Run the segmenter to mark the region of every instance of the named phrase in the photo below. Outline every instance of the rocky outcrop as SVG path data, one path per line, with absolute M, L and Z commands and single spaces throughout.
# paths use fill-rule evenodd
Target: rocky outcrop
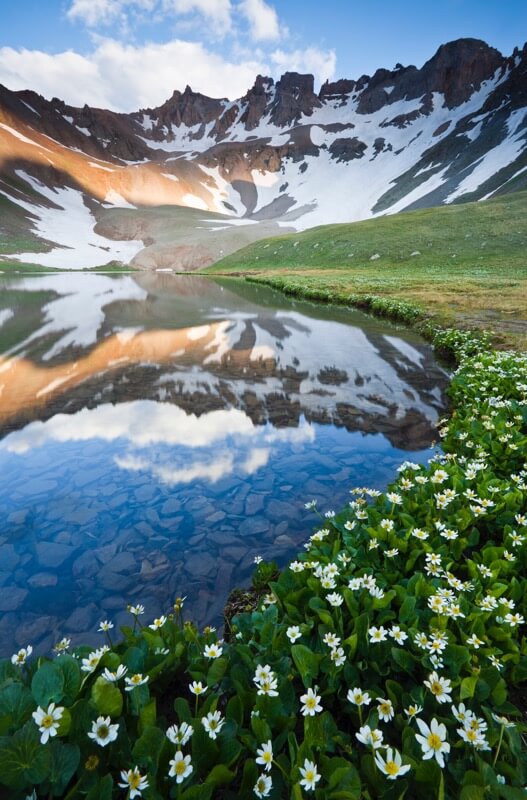
M 304 75 L 294 72 L 286 72 L 276 84 L 276 93 L 274 101 L 271 106 L 271 122 L 279 127 L 283 127 L 299 120 L 302 115 L 310 116 L 315 108 L 321 107 L 322 103 L 314 92 L 314 75 Z
M 187 85 L 183 93 L 176 90 L 171 97 L 161 106 L 155 109 L 146 109 L 143 113 L 148 114 L 154 118 L 158 129 L 165 127 L 170 130 L 174 125 L 177 129 L 181 126 L 192 127 L 210 122 L 217 119 L 224 110 L 227 100 L 217 100 L 192 91 L 191 87 Z
M 274 80 L 270 78 L 258 74 L 254 85 L 240 101 L 245 110 L 241 116 L 240 121 L 248 131 L 255 129 L 266 114 L 272 97 L 274 92 Z

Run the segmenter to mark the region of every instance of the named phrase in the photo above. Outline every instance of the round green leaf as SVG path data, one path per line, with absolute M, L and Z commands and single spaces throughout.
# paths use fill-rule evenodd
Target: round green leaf
M 91 695 L 98 712 L 104 716 L 117 717 L 121 715 L 123 704 L 123 697 L 119 689 L 112 683 L 108 682 L 103 678 L 99 676 L 93 685 Z
M 49 662 L 45 662 L 39 668 L 32 678 L 31 689 L 35 702 L 42 707 L 47 707 L 51 702 L 58 703 L 61 701 L 64 695 L 64 675 L 61 669 L 55 663 Z

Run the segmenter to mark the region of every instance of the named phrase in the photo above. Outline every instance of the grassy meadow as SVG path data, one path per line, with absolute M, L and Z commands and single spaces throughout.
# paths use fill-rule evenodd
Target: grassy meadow
M 525 349 L 527 341 L 527 192 L 519 192 L 488 201 L 446 206 L 398 214 L 355 223 L 322 226 L 298 233 L 263 240 L 240 250 L 206 269 L 208 273 L 252 276 L 278 288 L 303 288 L 308 291 L 329 292 L 334 299 L 342 303 L 351 295 L 371 295 L 409 302 L 435 317 L 439 324 L 468 328 L 494 329 L 497 333 L 496 342 Z

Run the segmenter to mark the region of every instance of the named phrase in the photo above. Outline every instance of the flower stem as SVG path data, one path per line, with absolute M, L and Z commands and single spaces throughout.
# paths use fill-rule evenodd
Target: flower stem
M 70 790 L 65 797 L 64 800 L 71 800 L 75 795 L 80 786 L 81 783 L 83 779 L 83 775 L 79 779 Z
M 274 764 L 273 765 L 277 766 L 280 771 L 288 783 L 290 776 L 280 764 L 280 763 L 273 758 L 272 763 Z
M 497 748 L 493 762 L 493 767 L 495 766 L 498 758 L 502 743 L 505 727 L 506 726 L 502 725 L 501 728 L 499 740 Z

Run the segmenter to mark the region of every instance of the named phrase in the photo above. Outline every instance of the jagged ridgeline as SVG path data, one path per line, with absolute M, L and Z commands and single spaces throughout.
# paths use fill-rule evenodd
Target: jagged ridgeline
M 485 198 L 527 187 L 527 45 L 507 57 L 478 39 L 461 39 L 441 46 L 422 68 L 397 64 L 393 70 L 379 69 L 371 76 L 327 82 L 316 93 L 313 76 L 287 72 L 278 81 L 258 75 L 252 88 L 239 100 L 213 99 L 191 90 L 177 91 L 161 106 L 126 114 L 92 107 L 74 108 L 56 98 L 49 101 L 29 90 L 14 92 L 0 86 L 0 255 L 49 266 L 64 266 L 64 247 L 68 247 L 67 266 L 96 266 L 114 260 L 146 267 L 197 268 L 263 236 L 331 222 L 346 222 L 398 211 Z M 90 247 L 74 261 L 78 238 L 89 241 Z

